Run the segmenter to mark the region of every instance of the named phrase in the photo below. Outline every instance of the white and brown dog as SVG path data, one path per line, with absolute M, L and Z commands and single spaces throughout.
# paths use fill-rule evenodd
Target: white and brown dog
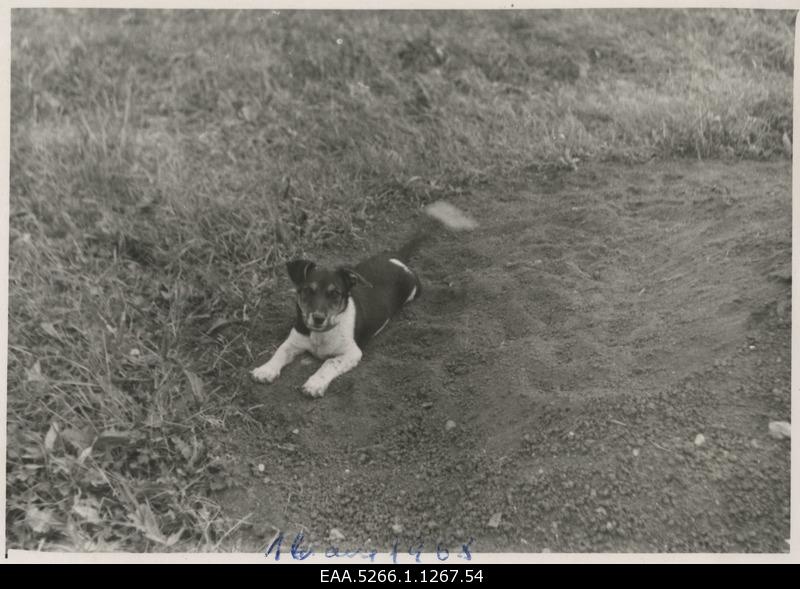
M 336 377 L 354 368 L 362 358 L 362 351 L 369 340 L 384 329 L 393 315 L 405 304 L 421 295 L 421 285 L 417 276 L 407 265 L 410 257 L 431 233 L 423 228 L 398 250 L 373 256 L 353 267 L 343 267 L 333 270 L 320 268 L 310 260 L 295 260 L 287 263 L 288 274 L 296 289 L 296 319 L 289 336 L 277 350 L 268 362 L 252 371 L 252 375 L 256 380 L 270 383 L 277 379 L 282 369 L 301 353 L 309 352 L 325 363 L 303 384 L 303 391 L 313 397 L 321 397 Z M 448 203 L 440 201 L 426 207 L 425 213 L 452 230 L 468 230 L 476 227 L 476 222 Z

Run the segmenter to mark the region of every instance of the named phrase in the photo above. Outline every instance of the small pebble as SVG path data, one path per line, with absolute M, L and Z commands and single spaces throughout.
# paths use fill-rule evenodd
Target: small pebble
M 632 452 L 634 457 L 638 457 L 640 455 L 640 451 L 637 447 L 635 450 L 634 448 Z
M 448 420 L 445 425 L 445 428 L 448 432 L 456 427 L 456 425 L 455 421 L 451 420 Z
M 427 409 L 431 408 L 433 405 L 433 403 L 431 402 L 426 402 L 422 404 L 422 408 Z
M 261 472 L 265 472 L 265 466 L 263 463 L 259 463 L 257 466 L 258 471 Z
M 489 527 L 493 528 L 497 528 L 499 527 L 502 516 L 502 512 L 498 512 L 494 514 L 493 514 L 489 520 L 488 525 Z
M 774 421 L 769 423 L 769 433 L 773 438 L 778 439 L 790 438 L 791 435 L 790 424 L 789 422 L 781 421 Z
M 704 444 L 705 442 L 705 438 L 703 434 L 698 434 L 695 438 L 694 443 L 696 446 L 700 446 Z
M 391 526 L 392 532 L 396 534 L 400 534 L 404 532 L 404 527 L 401 523 L 396 523 Z
M 296 428 L 292 430 L 291 429 L 291 433 L 295 435 L 297 435 L 299 434 L 299 430 L 300 429 Z
M 345 535 L 339 530 L 335 528 L 332 528 L 329 533 L 328 537 L 329 541 L 339 541 L 345 539 Z

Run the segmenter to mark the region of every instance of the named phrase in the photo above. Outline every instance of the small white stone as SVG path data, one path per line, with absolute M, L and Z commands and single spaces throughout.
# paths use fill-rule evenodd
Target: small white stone
M 491 517 L 488 522 L 488 526 L 492 528 L 498 528 L 502 517 L 502 513 L 500 512 L 495 512 Z
M 703 434 L 697 434 L 697 435 L 694 440 L 694 444 L 697 446 L 702 446 L 705 442 L 705 438 Z
M 345 535 L 341 531 L 336 528 L 332 528 L 329 533 L 328 538 L 329 541 L 340 541 L 345 539 Z
M 640 453 L 640 451 L 637 447 L 635 450 L 634 448 L 632 452 L 634 457 L 638 457 Z
M 790 438 L 791 434 L 790 423 L 783 421 L 774 421 L 769 423 L 769 432 L 772 437 L 776 439 Z
M 299 434 L 299 430 L 300 429 L 296 428 L 291 431 L 292 434 L 297 435 Z
M 445 428 L 448 432 L 456 427 L 456 425 L 455 421 L 451 420 L 448 420 L 445 425 Z
M 264 471 L 265 473 L 265 466 L 263 463 L 259 463 L 257 466 L 258 471 L 263 473 Z
M 403 533 L 404 529 L 403 525 L 399 523 L 394 523 L 391 527 L 393 533 L 398 534 L 399 534 Z

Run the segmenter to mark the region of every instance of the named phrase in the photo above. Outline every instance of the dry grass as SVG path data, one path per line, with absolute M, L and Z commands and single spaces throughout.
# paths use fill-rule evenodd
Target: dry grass
M 8 539 L 11 547 L 94 550 L 211 550 L 242 522 L 225 521 L 213 493 L 230 483 L 222 450 L 209 444 L 207 430 L 253 426 L 235 403 L 253 359 L 246 330 L 273 289 L 275 271 L 293 254 L 357 244 L 378 217 L 486 183 L 522 180 L 541 169 L 570 169 L 592 160 L 644 161 L 653 158 L 784 158 L 791 131 L 793 13 L 757 11 L 680 11 L 481 13 L 376 13 L 170 12 L 15 10 L 12 19 L 12 99 L 8 500 Z

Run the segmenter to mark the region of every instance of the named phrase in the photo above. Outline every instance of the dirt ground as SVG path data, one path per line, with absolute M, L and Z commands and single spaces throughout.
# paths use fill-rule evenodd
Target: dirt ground
M 472 537 L 472 552 L 788 552 L 790 441 L 770 438 L 768 422 L 790 418 L 791 164 L 678 162 L 636 166 L 596 165 L 573 172 L 532 177 L 524 187 L 488 188 L 450 200 L 479 219 L 481 227 L 467 236 L 442 232 L 413 260 L 425 289 L 368 348 L 359 367 L 336 381 L 322 400 L 307 399 L 298 391 L 317 361 L 294 362 L 274 385 L 251 383 L 249 395 L 234 400 L 249 418 L 220 435 L 217 446 L 236 482 L 218 498 L 231 516 L 247 520 L 230 538 L 240 549 L 262 551 L 279 528 L 289 538 L 302 529 L 306 544 L 324 551 L 332 529 L 340 549 L 373 548 L 386 553 L 397 538 L 401 550 L 421 543 L 431 552 L 439 542 L 453 552 Z M 249 326 L 250 347 L 260 352 L 253 366 L 242 366 L 240 377 L 265 360 L 286 335 L 293 309 L 286 287 L 263 303 Z M 398 244 L 413 228 L 416 210 L 378 231 L 361 252 L 326 252 L 319 262 L 355 261 L 365 252 Z

